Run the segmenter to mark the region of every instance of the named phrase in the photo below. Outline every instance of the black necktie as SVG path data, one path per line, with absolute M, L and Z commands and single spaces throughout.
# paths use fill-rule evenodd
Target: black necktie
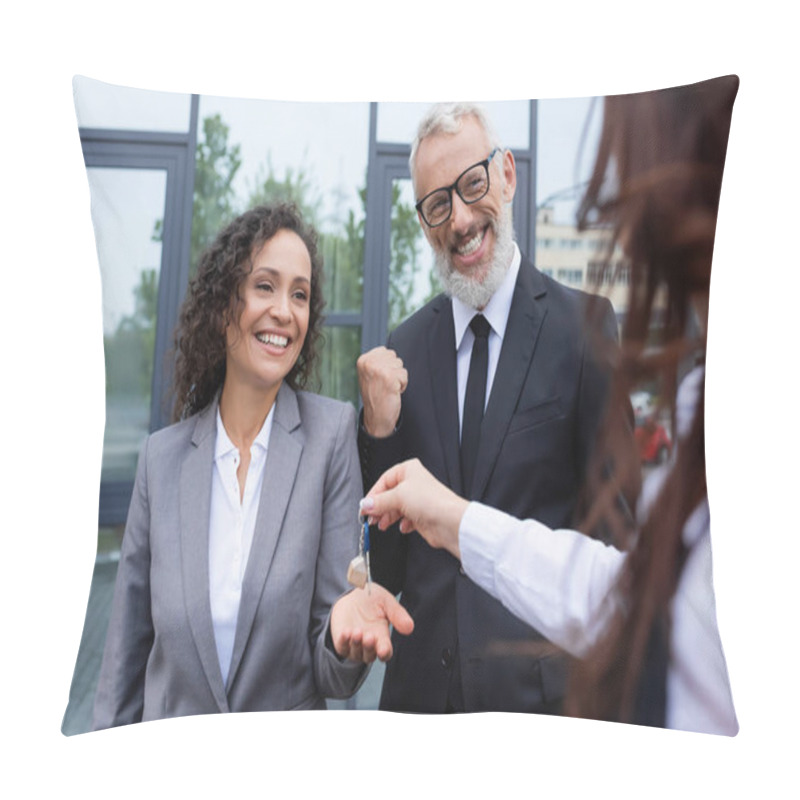
M 481 314 L 476 314 L 469 324 L 475 337 L 472 351 L 464 404 L 461 441 L 461 456 L 462 486 L 464 495 L 469 500 L 472 484 L 480 435 L 481 424 L 485 404 L 488 358 L 488 334 L 491 326 Z

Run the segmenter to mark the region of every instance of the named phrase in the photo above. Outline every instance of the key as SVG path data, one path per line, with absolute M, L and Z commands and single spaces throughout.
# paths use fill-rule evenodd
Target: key
M 364 543 L 363 550 L 365 559 L 367 582 L 367 590 L 369 591 L 371 582 L 370 555 L 369 526 L 366 517 L 363 521 L 362 535 Z
M 360 554 L 351 560 L 348 568 L 347 575 L 348 583 L 356 588 L 362 588 L 367 584 L 368 578 L 368 571 L 365 557 Z
M 359 538 L 359 552 L 357 556 L 352 559 L 349 565 L 347 575 L 347 579 L 350 584 L 357 588 L 364 588 L 366 585 L 368 590 L 371 583 L 371 573 L 369 561 L 369 526 L 365 518 L 362 525 L 360 514 L 359 516 L 359 523 L 361 524 L 361 530 Z

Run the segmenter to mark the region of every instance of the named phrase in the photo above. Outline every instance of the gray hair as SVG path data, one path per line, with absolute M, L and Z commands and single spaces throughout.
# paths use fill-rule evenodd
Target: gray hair
M 472 117 L 476 119 L 486 134 L 492 148 L 496 147 L 502 148 L 500 141 L 484 109 L 478 104 L 466 102 L 454 103 L 438 103 L 429 109 L 419 123 L 416 136 L 412 143 L 409 164 L 412 182 L 416 191 L 415 167 L 418 148 L 423 139 L 430 136 L 443 133 L 454 134 L 461 130 L 463 117 Z

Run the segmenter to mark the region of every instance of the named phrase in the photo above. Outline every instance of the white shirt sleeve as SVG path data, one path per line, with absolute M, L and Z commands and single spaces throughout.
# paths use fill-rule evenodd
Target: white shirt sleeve
M 667 686 L 667 726 L 677 729 L 735 735 L 738 729 L 725 658 L 717 625 L 716 608 L 713 587 L 709 509 L 706 501 L 687 520 L 683 538 L 689 550 L 672 605 L 673 616 L 670 667 Z
M 534 520 L 521 521 L 495 509 L 473 502 L 468 507 L 460 525 L 459 538 L 462 566 L 470 579 L 501 602 L 507 609 L 572 655 L 581 656 L 588 650 L 602 631 L 611 609 L 612 588 L 624 563 L 625 555 L 612 547 L 572 530 L 553 530 Z
M 533 520 L 522 520 L 472 501 L 466 510 L 458 533 L 463 568 L 471 580 L 500 601 L 509 611 L 541 632 L 548 639 L 576 657 L 583 657 L 603 631 L 618 595 L 613 589 L 626 558 L 624 553 L 570 529 L 553 530 Z M 724 657 L 716 624 L 711 574 L 707 503 L 702 505 L 687 523 L 686 534 L 698 529 L 699 536 L 689 536 L 690 553 L 672 604 L 673 619 L 667 690 L 667 727 L 735 736 L 738 729 Z

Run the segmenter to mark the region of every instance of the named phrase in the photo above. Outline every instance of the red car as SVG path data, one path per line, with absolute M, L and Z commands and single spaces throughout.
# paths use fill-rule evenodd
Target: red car
M 659 464 L 664 463 L 670 455 L 672 444 L 664 426 L 656 422 L 653 417 L 649 417 L 637 423 L 634 433 L 642 463 L 650 464 L 654 463 Z
M 654 407 L 652 398 L 648 392 L 636 392 L 630 397 L 635 417 L 635 429 L 634 433 L 642 463 L 649 464 L 660 464 L 665 462 L 671 453 L 672 443 L 665 427 L 656 421 L 656 411 Z

